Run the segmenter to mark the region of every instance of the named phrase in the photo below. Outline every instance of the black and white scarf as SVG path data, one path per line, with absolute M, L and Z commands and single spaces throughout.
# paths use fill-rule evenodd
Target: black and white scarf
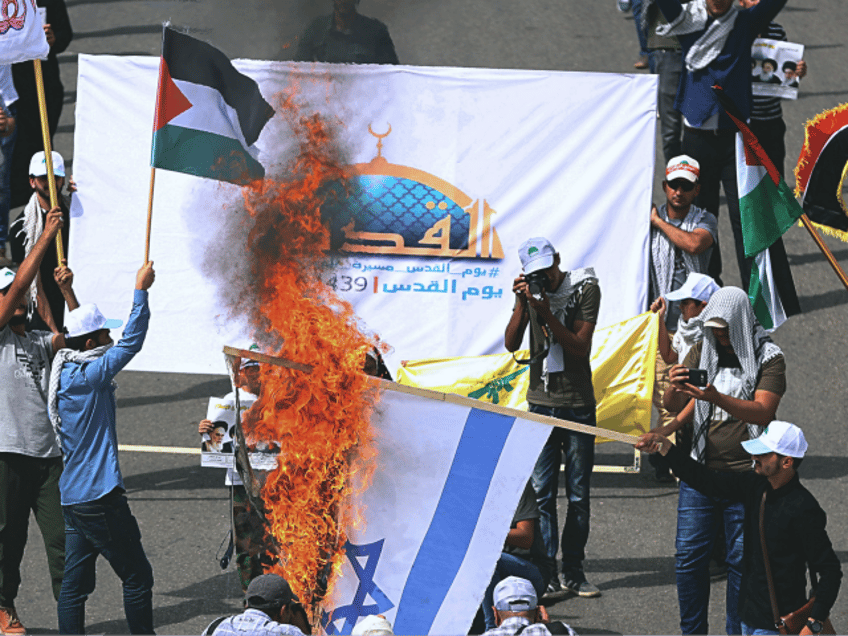
M 689 73 L 707 67 L 721 52 L 735 24 L 739 9 L 735 1 L 725 14 L 713 20 L 711 24 L 706 26 L 710 16 L 707 10 L 705 0 L 693 0 L 682 7 L 682 11 L 675 20 L 666 25 L 658 26 L 656 32 L 663 37 L 676 36 L 706 30 L 691 47 L 687 53 L 684 61 Z
M 678 248 L 674 244 L 661 230 L 653 228 L 651 232 L 651 279 L 654 297 L 662 296 L 671 291 L 676 255 Z M 708 268 L 711 250 L 707 250 L 697 255 L 692 255 L 684 250 L 679 250 L 687 272 L 706 273 Z M 691 233 L 709 212 L 693 205 L 680 225 L 681 230 Z M 667 204 L 663 204 L 658 210 L 658 214 L 664 221 L 669 222 Z
M 738 287 L 725 287 L 714 293 L 700 317 L 704 323 L 713 318 L 723 318 L 729 326 L 729 336 L 733 350 L 739 361 L 741 369 L 741 376 L 737 394 L 742 399 L 753 400 L 758 377 L 763 365 L 782 353 L 781 349 L 774 343 L 756 319 L 746 293 Z M 713 405 L 707 401 L 696 400 L 693 424 L 692 459 L 705 463 L 706 441 L 712 417 Z M 703 345 L 699 366 L 707 371 L 709 383 L 713 383 L 718 372 L 718 352 L 715 338 L 710 328 L 704 328 Z M 762 433 L 763 427 L 748 423 L 748 431 L 751 438 L 756 438 Z
M 50 420 L 53 427 L 60 450 L 62 449 L 60 432 L 61 420 L 58 413 L 58 393 L 61 374 L 65 362 L 78 363 L 88 362 L 100 358 L 112 347 L 114 343 L 110 343 L 90 350 L 82 352 L 66 348 L 59 350 L 54 358 L 49 383 L 47 407 Z M 117 385 L 113 380 L 112 385 L 116 389 Z

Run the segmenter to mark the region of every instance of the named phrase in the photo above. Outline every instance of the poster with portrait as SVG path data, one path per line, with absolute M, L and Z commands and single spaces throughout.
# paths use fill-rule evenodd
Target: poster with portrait
M 232 394 L 222 398 L 216 397 L 210 398 L 206 418 L 214 424 L 211 432 L 202 436 L 201 451 L 201 466 L 215 468 L 234 468 L 234 453 L 236 445 L 235 426 L 236 422 L 235 409 L 235 400 Z M 248 455 L 252 468 L 259 470 L 271 470 L 276 467 L 279 448 L 276 444 L 258 444 L 251 446 L 248 438 L 249 451 Z M 240 395 L 240 409 L 242 414 L 250 408 L 255 400 L 253 396 L 242 391 Z
M 761 38 L 754 40 L 752 48 L 752 94 L 762 96 L 774 96 L 786 99 L 797 99 L 800 80 L 798 76 L 798 64 L 803 58 L 805 46 L 801 44 Z

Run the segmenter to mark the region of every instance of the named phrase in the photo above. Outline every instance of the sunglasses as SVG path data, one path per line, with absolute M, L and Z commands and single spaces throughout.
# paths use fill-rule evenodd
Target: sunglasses
M 696 184 L 692 182 L 685 179 L 677 179 L 667 183 L 668 187 L 673 190 L 681 190 L 685 192 L 689 192 L 694 190 Z

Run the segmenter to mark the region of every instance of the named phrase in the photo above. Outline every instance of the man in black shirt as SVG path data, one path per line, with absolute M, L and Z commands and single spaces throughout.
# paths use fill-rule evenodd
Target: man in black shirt
M 29 167 L 30 181 L 32 195 L 23 212 L 9 228 L 9 239 L 11 246 L 12 260 L 19 263 L 23 261 L 37 241 L 42 231 L 47 213 L 51 207 L 45 154 L 42 150 L 32 156 Z M 27 298 L 30 309 L 30 315 L 27 326 L 28 330 L 43 330 L 60 334 L 64 325 L 65 299 L 53 276 L 54 269 L 59 266 L 57 251 L 52 248 L 44 257 L 37 277 Z M 63 159 L 58 152 L 52 151 L 52 158 L 56 191 L 59 193 L 59 206 L 62 211 L 64 224 L 61 233 L 66 259 L 68 246 L 70 219 L 69 208 L 61 193 L 65 178 L 65 168 Z
M 797 470 L 807 449 L 807 443 L 800 428 L 792 424 L 776 420 L 771 422 L 760 437 L 742 442 L 743 449 L 752 455 L 754 472 L 728 472 L 712 471 L 688 457 L 663 436 L 651 432 L 642 436 L 636 448 L 650 453 L 659 452 L 666 456 L 675 475 L 688 484 L 708 496 L 721 497 L 742 502 L 745 508 L 743 561 L 738 610 L 742 621 L 742 634 L 753 634 L 755 629 L 776 633 L 769 593 L 759 528 L 761 504 L 765 495 L 764 516 L 765 535 L 779 615 L 783 616 L 798 609 L 807 602 L 806 573 L 808 569 L 819 578 L 810 620 L 800 634 L 818 634 L 836 600 L 842 577 L 841 566 L 826 532 L 826 515 L 810 492 L 800 483 Z
M 334 14 L 318 18 L 310 24 L 301 36 L 294 60 L 302 62 L 355 63 L 362 64 L 398 64 L 399 60 L 387 28 L 383 23 L 375 19 L 366 17 L 357 12 L 358 0 L 334 0 Z

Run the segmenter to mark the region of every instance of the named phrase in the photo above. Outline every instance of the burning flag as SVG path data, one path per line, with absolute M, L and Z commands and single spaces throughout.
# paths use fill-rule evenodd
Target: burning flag
M 499 557 L 517 505 L 540 452 L 551 431 L 550 425 L 530 420 L 532 414 L 480 404 L 474 400 L 388 384 L 374 417 L 379 461 L 370 487 L 363 493 L 362 502 L 366 523 L 350 530 L 342 573 L 328 607 L 322 614 L 321 624 L 327 634 L 349 634 L 359 619 L 372 614 L 385 614 L 397 634 L 467 634 Z
M 47 59 L 49 47 L 35 0 L 8 0 L 2 3 L 2 14 L 0 14 L 0 65 L 7 65 L 34 59 Z
M 803 208 L 816 227 L 826 234 L 848 241 L 848 207 L 842 195 L 848 173 L 848 104 L 844 104 L 819 114 L 807 124 L 805 130 L 805 142 L 796 167 L 796 195 L 801 196 Z
M 790 316 L 801 312 L 790 269 L 781 245 L 782 258 L 773 260 L 773 246 L 804 213 L 793 194 L 733 103 L 720 88 L 714 87 L 714 91 L 725 110 L 740 130 L 736 138 L 737 180 L 745 256 L 754 258 L 748 294 L 756 316 L 765 329 L 774 330 Z M 773 264 L 778 265 L 777 270 L 773 269 Z
M 236 70 L 224 54 L 210 45 L 166 27 L 163 31 L 163 40 L 150 166 L 243 185 L 264 177 L 266 171 L 257 159 L 257 151 L 252 147 L 266 123 L 274 114 L 273 108 L 263 99 L 256 82 Z

